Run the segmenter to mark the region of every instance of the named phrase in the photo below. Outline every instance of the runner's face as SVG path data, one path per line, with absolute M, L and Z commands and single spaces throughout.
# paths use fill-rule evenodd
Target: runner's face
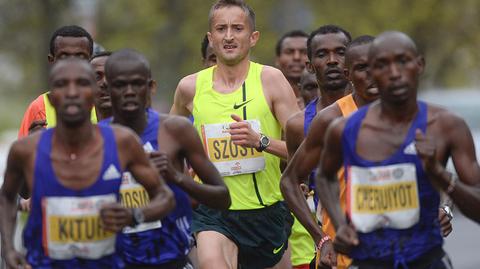
M 213 50 L 210 46 L 207 46 L 206 53 L 206 57 L 203 61 L 204 67 L 210 67 L 216 65 L 217 61 L 217 58 Z
M 281 48 L 280 54 L 277 59 L 277 66 L 287 78 L 286 79 L 299 81 L 303 71 L 305 68 L 305 64 L 307 60 L 307 45 L 306 47 L 307 37 L 288 37 L 283 40 Z
M 109 93 L 107 87 L 107 83 L 105 75 L 105 63 L 109 56 L 103 56 L 101 57 L 96 57 L 90 62 L 95 72 L 95 76 L 98 88 L 99 89 L 96 94 L 95 102 L 95 106 L 103 110 L 111 110 L 112 106 Z
M 235 65 L 247 57 L 249 53 L 250 48 L 256 44 L 259 34 L 257 31 L 252 31 L 247 14 L 239 7 L 233 6 L 229 6 L 218 9 L 214 12 L 211 23 L 210 31 L 208 34 L 209 41 L 217 58 L 217 60 L 227 65 Z
M 91 57 L 89 42 L 88 38 L 84 37 L 69 37 L 57 36 L 54 42 L 55 46 L 54 47 L 54 55 L 49 55 L 49 61 L 53 63 L 60 59 L 66 59 L 64 58 L 74 57 L 82 59 L 87 60 Z
M 348 82 L 344 74 L 345 56 L 346 47 L 348 40 L 344 33 L 330 33 L 328 34 L 320 34 L 315 36 L 311 42 L 312 52 L 312 57 L 311 64 L 316 74 L 318 83 L 322 89 L 327 91 L 344 90 Z
M 81 62 L 68 62 L 54 68 L 50 77 L 50 84 L 51 90 L 49 96 L 50 100 L 55 108 L 60 121 L 61 121 L 70 126 L 77 126 L 89 120 L 90 116 L 90 112 L 93 107 L 94 95 L 97 88 L 93 75 L 93 70 L 89 70 L 90 66 Z
M 376 86 L 373 82 L 370 75 L 368 61 L 368 53 L 370 44 L 363 44 L 365 45 L 360 45 L 350 48 L 347 54 L 349 65 L 348 69 L 349 79 L 352 83 L 354 85 L 355 93 L 359 95 L 363 99 L 369 103 L 375 101 L 379 96 L 378 90 Z
M 414 51 L 410 45 L 395 38 L 384 41 L 376 45 L 374 50 L 370 55 L 370 68 L 373 81 L 377 84 L 382 101 L 397 103 L 403 103 L 408 100 L 416 97 L 416 92 L 418 85 L 419 76 L 423 70 L 423 62 L 421 57 Z
M 305 104 L 309 103 L 314 99 L 319 96 L 319 90 L 318 83 L 317 83 L 315 75 L 310 73 L 306 71 L 304 71 L 301 79 L 300 86 L 301 94 L 303 99 L 305 100 Z
M 139 62 L 131 62 L 127 61 L 125 62 L 119 62 L 114 64 L 116 65 L 111 67 L 111 78 L 108 79 L 108 87 L 110 94 L 114 113 L 118 116 L 129 117 L 135 116 L 139 113 L 144 113 L 148 102 L 148 97 L 150 94 L 153 83 L 147 72 L 145 66 Z

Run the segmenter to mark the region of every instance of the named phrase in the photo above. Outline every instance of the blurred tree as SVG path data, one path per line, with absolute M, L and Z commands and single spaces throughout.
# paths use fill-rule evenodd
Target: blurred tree
M 9 113 L 8 120 L 17 124 L 27 103 L 46 88 L 48 42 L 51 34 L 59 25 L 78 24 L 87 28 L 99 43 L 110 51 L 125 47 L 135 48 L 145 54 L 151 62 L 154 76 L 159 81 L 159 93 L 156 99 L 168 106 L 171 102 L 174 89 L 180 78 L 201 68 L 200 59 L 200 43 L 208 28 L 208 13 L 213 0 L 135 0 L 66 0 L 20 0 L 16 1 L 0 0 L 0 73 L 0 92 L 9 94 L 8 98 L 1 98 L 0 103 L 8 105 L 8 111 L 21 111 L 17 113 Z M 349 30 L 354 37 L 363 34 L 376 34 L 389 29 L 404 31 L 415 39 L 420 49 L 426 55 L 427 67 L 424 78 L 424 86 L 428 88 L 471 87 L 479 83 L 480 57 L 476 50 L 480 40 L 480 0 L 459 0 L 455 1 L 441 0 L 394 0 L 386 1 L 366 0 L 362 1 L 342 0 L 333 1 L 319 0 L 247 0 L 257 14 L 257 28 L 261 33 L 261 39 L 251 54 L 256 61 L 267 64 L 273 64 L 275 43 L 281 34 L 291 29 L 302 29 L 308 32 L 323 24 L 331 23 L 338 24 Z M 0 109 L 0 125 L 7 118 Z M 21 108 L 9 109 L 20 102 Z

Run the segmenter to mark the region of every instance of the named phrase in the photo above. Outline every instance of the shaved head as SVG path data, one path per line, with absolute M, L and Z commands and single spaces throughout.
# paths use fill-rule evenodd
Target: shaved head
M 49 74 L 49 82 L 50 84 L 57 74 L 66 68 L 74 68 L 77 70 L 81 70 L 86 72 L 88 77 L 93 81 L 95 82 L 95 73 L 92 67 L 88 61 L 86 60 L 81 59 L 77 58 L 68 58 L 55 62 L 55 63 L 52 67 Z
M 110 82 L 115 75 L 120 71 L 124 71 L 126 69 L 135 69 L 136 72 L 140 72 L 148 78 L 151 78 L 151 72 L 150 65 L 148 61 L 144 55 L 132 49 L 123 49 L 113 53 L 108 59 L 105 65 L 105 72 L 107 80 Z
M 415 43 L 409 36 L 402 32 L 396 31 L 388 31 L 384 32 L 377 36 L 370 47 L 369 55 L 369 59 L 371 59 L 377 55 L 379 51 L 392 48 L 396 48 L 400 46 L 408 49 L 415 54 L 414 55 L 418 56 L 418 52 L 417 47 Z

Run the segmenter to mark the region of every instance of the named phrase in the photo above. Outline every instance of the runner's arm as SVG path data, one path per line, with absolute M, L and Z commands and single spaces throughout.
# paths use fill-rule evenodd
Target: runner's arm
M 196 73 L 183 78 L 179 83 L 176 89 L 174 97 L 174 102 L 170 110 L 170 114 L 175 115 L 179 115 L 187 117 L 192 114 L 193 104 L 193 100 L 195 93 Z
M 294 94 L 293 90 L 281 71 L 273 67 L 265 66 L 262 72 L 262 82 L 266 95 L 271 101 L 271 108 L 273 114 L 280 124 L 283 130 L 285 130 L 287 121 L 290 117 L 300 111 L 298 107 L 297 100 Z M 273 154 L 283 159 L 287 159 L 287 150 L 285 142 L 277 139 L 271 139 L 270 145 L 266 150 L 266 152 Z
M 178 138 L 182 148 L 182 151 L 188 162 L 199 177 L 202 180 L 203 184 L 198 183 L 193 180 L 189 174 L 179 173 L 183 178 L 178 185 L 187 192 L 191 196 L 200 203 L 207 205 L 209 207 L 224 210 L 228 209 L 231 205 L 231 201 L 228 189 L 224 183 L 222 178 L 215 167 L 208 158 L 204 151 L 202 143 L 197 132 L 191 124 L 185 119 L 175 119 L 175 125 L 172 131 L 172 135 L 177 138 Z
M 324 235 L 319 226 L 312 217 L 307 204 L 301 192 L 298 187 L 304 180 L 308 178 L 310 174 L 316 167 L 320 160 L 323 144 L 323 139 L 325 131 L 335 115 L 329 110 L 323 110 L 313 120 L 307 136 L 296 152 L 295 152 L 282 176 L 281 183 L 281 191 L 292 212 L 298 219 L 311 235 L 316 243 L 320 241 Z M 290 144 L 289 155 L 294 148 L 294 144 L 298 143 L 298 137 L 303 134 L 303 125 L 292 126 L 291 122 L 295 118 L 291 118 L 287 124 L 287 145 Z
M 451 188 L 451 192 L 448 194 L 460 210 L 468 217 L 480 223 L 480 211 L 477 210 L 480 206 L 480 171 L 475 154 L 473 138 L 469 129 L 465 122 L 460 118 L 450 113 L 443 113 L 441 122 L 444 127 L 442 131 L 447 135 L 452 159 L 454 165 L 460 180 L 455 180 L 456 176 L 447 171 L 436 157 L 436 151 L 435 144 L 430 144 L 431 148 L 419 147 L 423 144 L 418 143 L 417 150 L 424 163 L 424 167 L 432 180 L 432 183 L 436 185 L 442 190 L 446 192 Z M 429 137 L 424 135 L 418 130 L 416 140 L 429 142 Z
M 316 190 L 323 206 L 324 206 L 328 213 L 336 230 L 341 226 L 347 224 L 345 215 L 340 206 L 339 193 L 339 185 L 337 175 L 338 170 L 341 168 L 343 162 L 342 153 L 342 143 L 341 139 L 345 123 L 345 118 L 335 120 L 331 123 L 326 132 L 324 142 L 325 146 L 322 151 L 316 178 Z
M 125 169 L 131 172 L 131 173 L 138 183 L 142 185 L 148 193 L 150 200 L 149 204 L 141 209 L 145 217 L 145 222 L 147 222 L 160 219 L 166 216 L 175 206 L 175 202 L 172 191 L 171 191 L 152 165 L 149 161 L 138 139 L 133 135 L 129 135 L 122 143 L 126 150 L 125 154 L 128 154 L 129 158 Z
M 3 184 L 0 190 L 0 227 L 2 246 L 2 252 L 5 253 L 9 251 L 14 251 L 13 235 L 15 230 L 17 211 L 17 198 L 19 193 L 25 182 L 25 170 L 22 166 L 25 162 L 25 161 L 21 153 L 22 149 L 18 142 L 15 142 L 11 148 L 7 160 L 7 165 Z

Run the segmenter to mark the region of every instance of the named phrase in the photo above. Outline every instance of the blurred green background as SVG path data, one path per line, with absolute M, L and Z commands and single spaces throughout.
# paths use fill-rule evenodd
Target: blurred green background
M 207 20 L 208 12 L 213 0 L 15 0 L 0 0 L 0 131 L 17 127 L 29 102 L 46 89 L 48 44 L 51 33 L 61 25 L 77 24 L 86 28 L 93 36 L 96 41 L 110 51 L 126 47 L 134 48 L 144 53 L 151 62 L 154 76 L 160 85 L 155 99 L 158 108 L 169 109 L 177 82 L 184 76 L 200 69 L 200 42 L 208 29 Z M 258 29 L 261 33 L 261 39 L 251 54 L 255 60 L 265 64 L 274 64 L 274 44 L 284 32 L 294 29 L 300 29 L 309 32 L 324 24 L 331 23 L 340 25 L 350 31 L 353 37 L 364 34 L 376 34 L 389 29 L 401 30 L 411 35 L 416 41 L 421 51 L 426 55 L 427 65 L 421 87 L 431 89 L 448 89 L 473 88 L 479 81 L 480 55 L 477 48 L 480 43 L 480 0 L 390 0 L 386 1 L 376 0 L 351 1 L 345 0 L 328 1 L 324 0 L 246 0 L 256 11 Z

